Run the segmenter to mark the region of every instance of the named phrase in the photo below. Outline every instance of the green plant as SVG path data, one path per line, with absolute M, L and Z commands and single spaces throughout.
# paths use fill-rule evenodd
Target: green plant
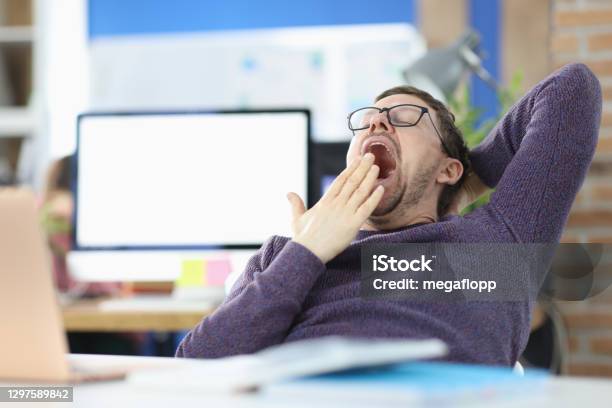
M 469 148 L 472 148 L 478 145 L 494 127 L 499 120 L 505 115 L 512 105 L 518 98 L 521 92 L 521 86 L 523 79 L 523 74 L 517 71 L 512 77 L 507 87 L 500 87 L 497 92 L 497 98 L 499 102 L 500 108 L 496 117 L 481 121 L 482 109 L 473 106 L 471 100 L 471 95 L 467 86 L 459 96 L 449 100 L 449 106 L 455 117 L 455 123 L 462 133 Z M 476 201 L 462 211 L 462 214 L 466 214 L 488 202 L 491 194 L 491 191 L 481 197 Z

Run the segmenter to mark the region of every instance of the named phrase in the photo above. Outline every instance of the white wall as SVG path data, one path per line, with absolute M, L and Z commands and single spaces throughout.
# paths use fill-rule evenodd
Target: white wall
M 370 103 L 374 97 L 384 89 L 403 83 L 401 70 L 425 52 L 425 42 L 410 24 L 378 24 L 372 25 L 338 26 L 252 30 L 181 34 L 161 34 L 141 36 L 112 36 L 94 40 L 91 44 L 91 104 L 95 109 L 192 108 L 222 108 L 305 107 L 313 110 L 313 134 L 317 140 L 346 140 L 351 136 L 346 124 L 346 116 L 352 110 Z
M 47 135 L 49 141 L 46 156 L 47 161 L 72 153 L 75 147 L 76 121 L 76 115 L 84 110 L 88 109 L 89 93 L 89 64 L 87 34 L 87 0 L 63 0 L 59 6 L 57 1 L 41 1 L 45 21 L 43 25 L 44 37 L 43 51 L 45 55 L 43 78 L 46 90 L 42 100 L 47 113 Z

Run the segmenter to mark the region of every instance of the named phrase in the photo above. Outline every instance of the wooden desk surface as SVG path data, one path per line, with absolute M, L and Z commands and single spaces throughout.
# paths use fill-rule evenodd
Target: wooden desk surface
M 104 299 L 98 300 L 78 300 L 62 306 L 62 311 L 64 324 L 66 331 L 94 332 L 145 331 L 178 331 L 191 329 L 205 317 L 212 313 L 215 308 L 211 307 L 204 310 L 170 310 L 166 311 L 145 309 L 139 310 L 135 308 L 131 310 L 104 310 L 99 306 Z

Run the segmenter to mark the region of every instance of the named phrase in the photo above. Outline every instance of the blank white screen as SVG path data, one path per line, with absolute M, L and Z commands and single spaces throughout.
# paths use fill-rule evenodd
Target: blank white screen
M 271 113 L 253 113 L 85 116 L 80 120 L 78 162 L 76 240 L 79 247 L 224 245 L 259 244 L 272 234 L 289 235 L 289 207 L 285 196 L 288 191 L 295 191 L 306 200 L 308 121 L 304 112 L 275 112 Z

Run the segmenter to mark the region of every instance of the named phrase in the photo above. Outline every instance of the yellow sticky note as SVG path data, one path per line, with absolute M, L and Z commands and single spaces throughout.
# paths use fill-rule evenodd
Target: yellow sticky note
M 185 287 L 186 286 L 202 286 L 204 283 L 205 266 L 204 260 L 186 260 L 182 262 L 181 273 L 176 283 L 179 286 Z

